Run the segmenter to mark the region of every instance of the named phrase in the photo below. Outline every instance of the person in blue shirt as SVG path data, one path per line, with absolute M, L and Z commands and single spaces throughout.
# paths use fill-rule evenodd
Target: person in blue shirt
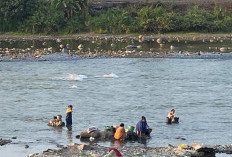
M 136 131 L 137 135 L 145 135 L 143 134 L 148 135 L 150 134 L 149 130 L 149 126 L 148 125 L 145 117 L 143 115 L 142 118 L 137 124 L 136 127 Z

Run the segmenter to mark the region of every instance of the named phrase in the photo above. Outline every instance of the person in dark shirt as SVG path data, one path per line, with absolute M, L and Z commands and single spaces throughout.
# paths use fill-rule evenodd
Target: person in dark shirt
M 71 105 L 69 105 L 67 110 L 66 111 L 66 126 L 68 127 L 72 126 L 72 110 L 73 106 Z

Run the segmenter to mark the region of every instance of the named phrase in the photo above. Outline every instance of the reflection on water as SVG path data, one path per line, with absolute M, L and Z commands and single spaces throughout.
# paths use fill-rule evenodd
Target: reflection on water
M 68 143 L 72 143 L 73 141 L 72 132 L 72 128 L 70 126 L 67 131 L 67 137 Z

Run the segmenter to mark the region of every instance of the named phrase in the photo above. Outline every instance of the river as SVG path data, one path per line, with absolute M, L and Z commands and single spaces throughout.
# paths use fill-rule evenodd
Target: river
M 118 125 L 123 122 L 125 126 L 134 125 L 140 120 L 141 116 L 146 116 L 149 125 L 153 130 L 151 134 L 151 138 L 145 144 L 148 146 L 167 146 L 167 144 L 178 145 L 184 143 L 191 144 L 195 142 L 209 144 L 230 144 L 232 137 L 231 127 L 232 123 L 231 113 L 232 91 L 232 64 L 231 60 L 221 59 L 179 59 L 157 58 L 102 58 L 98 59 L 84 59 L 61 61 L 31 62 L 30 61 L 14 62 L 0 62 L 0 138 L 7 139 L 14 137 L 12 144 L 0 147 L 0 155 L 6 157 L 14 157 L 25 156 L 32 153 L 41 152 L 49 148 L 56 148 L 57 144 L 66 145 L 71 142 L 83 143 L 74 137 L 83 130 L 91 126 L 95 126 L 102 130 L 107 125 Z M 65 112 L 69 104 L 73 104 L 73 127 L 71 132 L 66 129 L 68 128 L 56 129 L 46 125 L 53 116 L 59 114 L 63 115 L 63 121 L 65 118 Z M 180 124 L 168 125 L 164 121 L 168 113 L 174 107 L 177 115 L 180 119 Z M 100 142 L 99 144 L 106 146 L 114 145 L 113 143 L 107 142 Z M 145 143 L 126 143 L 126 145 L 143 145 Z M 30 145 L 28 149 L 23 148 L 26 144 Z M 179 137 L 185 138 L 186 140 L 180 140 Z

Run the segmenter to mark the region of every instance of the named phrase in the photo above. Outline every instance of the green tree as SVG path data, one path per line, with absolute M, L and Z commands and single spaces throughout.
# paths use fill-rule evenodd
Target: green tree
M 61 11 L 58 11 L 54 8 L 49 5 L 42 3 L 42 4 L 38 6 L 38 10 L 36 10 L 34 14 L 24 22 L 24 24 L 20 26 L 21 31 L 29 33 L 34 33 L 32 34 L 41 33 L 50 34 L 55 33 L 60 31 L 65 27 L 65 23 L 63 15 Z
M 177 15 L 175 13 L 171 12 L 170 13 L 166 12 L 161 15 L 163 16 L 159 16 L 156 18 L 156 22 L 158 29 L 159 32 L 168 32 L 173 31 L 177 29 L 176 17 Z
M 211 26 L 214 20 L 212 14 L 209 14 L 211 13 L 199 9 L 198 6 L 195 6 L 191 9 L 190 9 L 184 17 L 182 22 L 182 26 L 183 30 L 190 31 L 208 31 L 209 26 Z
M 154 10 L 152 6 L 148 6 L 150 7 L 143 7 L 140 11 L 139 9 L 138 15 L 139 23 L 142 30 L 146 32 L 147 31 L 149 31 L 150 32 L 155 30 L 155 18 L 156 16 Z
M 68 19 L 69 19 L 75 15 L 75 14 L 79 13 L 83 16 L 87 16 L 86 15 L 88 11 L 88 5 L 87 7 L 88 3 L 87 0 L 53 0 L 52 3 L 55 7 L 56 8 L 62 10 L 64 13 L 64 17 Z
M 1 21 L 3 21 L 4 26 L 0 27 L 3 28 L 3 31 L 15 31 L 17 30 L 19 25 L 23 23 L 23 21 L 32 15 L 36 9 L 36 5 L 37 1 L 35 0 L 8 0 L 4 1 L 1 1 L 0 4 L 0 13 Z
M 123 9 L 118 9 L 116 10 L 110 10 L 103 12 L 99 13 L 97 16 L 93 16 L 89 18 L 89 22 L 87 22 L 87 26 L 88 26 L 91 32 L 102 33 L 111 33 L 115 34 L 128 33 L 132 31 L 136 27 L 135 23 L 135 19 L 131 17 L 127 11 Z

